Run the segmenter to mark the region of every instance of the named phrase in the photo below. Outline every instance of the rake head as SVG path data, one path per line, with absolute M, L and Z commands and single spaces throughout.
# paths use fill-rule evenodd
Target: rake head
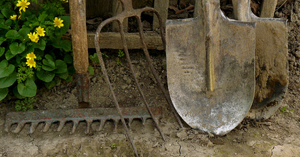
M 85 133 L 88 134 L 91 130 L 91 125 L 93 122 L 100 121 L 100 124 L 96 130 L 97 131 L 101 131 L 104 127 L 106 120 L 114 120 L 114 126 L 115 132 L 119 121 L 120 121 L 120 117 L 116 109 L 112 108 L 88 108 L 86 109 L 70 109 L 64 110 L 58 109 L 39 111 L 15 112 L 11 112 L 6 115 L 5 130 L 8 133 L 11 129 L 12 125 L 17 124 L 16 128 L 11 131 L 14 133 L 19 133 L 23 128 L 27 124 L 31 124 L 29 132 L 31 135 L 35 131 L 37 126 L 41 123 L 45 124 L 42 132 L 47 132 L 52 124 L 53 123 L 59 122 L 59 127 L 58 125 L 57 131 L 61 131 L 66 123 L 67 122 L 73 122 L 73 126 L 70 134 L 74 133 L 80 121 L 86 121 L 87 127 Z M 146 120 L 151 117 L 146 108 L 136 107 L 131 107 L 129 108 L 122 108 L 121 110 L 125 119 L 127 120 L 127 124 L 129 129 L 133 119 L 141 119 L 144 126 Z M 155 121 L 162 117 L 162 113 L 161 108 L 154 108 L 154 107 L 150 109 L 153 112 Z

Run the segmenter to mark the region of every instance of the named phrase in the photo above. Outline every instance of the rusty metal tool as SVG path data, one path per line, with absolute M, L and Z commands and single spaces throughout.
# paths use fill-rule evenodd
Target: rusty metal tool
M 194 18 L 187 19 L 167 20 L 166 27 L 166 45 L 168 86 L 172 101 L 177 111 L 181 117 L 187 124 L 193 128 L 219 135 L 224 135 L 234 128 L 243 120 L 250 108 L 253 102 L 255 81 L 254 82 L 255 40 L 255 23 L 247 22 L 243 22 L 227 19 L 220 9 L 220 0 L 197 0 L 195 6 Z
M 277 0 L 264 0 L 263 7 L 260 15 L 265 18 L 258 17 L 252 13 L 250 6 L 250 0 L 233 0 L 234 12 L 235 18 L 242 21 L 251 22 L 256 22 L 256 30 L 255 71 L 255 77 L 256 81 L 255 90 L 255 97 L 250 111 L 249 112 L 248 117 L 259 120 L 266 119 L 275 114 L 279 107 L 287 91 L 288 83 L 288 64 L 287 57 L 288 51 L 287 28 L 287 22 L 285 19 L 273 18 L 274 13 Z
M 81 109 L 75 109 L 55 110 L 57 109 L 38 111 L 16 112 L 11 112 L 6 115 L 5 131 L 8 132 L 13 128 L 11 128 L 14 124 L 17 125 L 12 131 L 14 133 L 19 133 L 23 128 L 26 124 L 30 124 L 30 128 L 29 133 L 31 134 L 35 132 L 36 128 L 39 124 L 44 123 L 44 127 L 42 131 L 47 132 L 53 123 L 60 123 L 56 131 L 61 131 L 67 122 L 73 122 L 73 126 L 71 132 L 71 134 L 75 132 L 79 122 L 84 121 L 87 123 L 87 128 L 85 132 L 86 134 L 90 133 L 91 127 L 92 122 L 100 121 L 100 124 L 96 131 L 100 131 L 104 128 L 105 122 L 109 120 L 113 120 L 115 125 L 114 130 L 116 131 L 119 120 L 120 122 L 120 117 L 116 109 L 112 108 L 83 108 Z M 132 123 L 133 119 L 142 119 L 143 123 L 145 123 L 146 119 L 151 118 L 146 108 L 136 107 L 130 107 L 126 108 L 122 108 L 121 111 L 123 113 L 123 117 L 128 121 L 128 127 Z M 156 120 L 162 117 L 162 113 L 161 108 L 151 108 L 152 111 Z

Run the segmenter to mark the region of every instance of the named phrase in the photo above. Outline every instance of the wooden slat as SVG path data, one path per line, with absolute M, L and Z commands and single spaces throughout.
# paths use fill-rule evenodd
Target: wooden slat
M 102 50 L 102 48 L 109 49 L 123 49 L 123 46 L 121 38 L 120 33 L 112 32 L 104 32 L 100 34 L 100 46 Z M 163 50 L 164 48 L 162 42 L 161 36 L 156 32 L 148 31 L 150 32 L 145 32 L 145 41 L 147 45 L 148 49 L 152 49 Z M 128 48 L 129 49 L 140 49 L 143 47 L 142 46 L 140 38 L 139 33 L 126 33 L 126 37 Z M 95 33 L 88 33 L 88 47 L 91 48 L 95 48 L 94 41 L 94 39 Z
M 165 23 L 167 19 L 168 15 L 169 0 L 155 0 L 154 3 L 154 7 L 159 13 L 162 19 L 163 25 L 165 28 Z M 159 28 L 160 27 L 159 25 L 159 21 L 157 17 L 158 16 L 152 15 L 154 16 L 153 23 L 153 30 L 155 30 Z
M 272 18 L 274 17 L 274 13 L 276 8 L 277 2 L 277 0 L 264 0 L 263 3 L 262 9 L 260 17 L 265 17 Z

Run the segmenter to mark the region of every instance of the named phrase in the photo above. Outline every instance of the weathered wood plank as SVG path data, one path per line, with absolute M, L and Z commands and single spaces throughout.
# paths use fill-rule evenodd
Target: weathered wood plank
M 168 15 L 169 0 L 155 0 L 154 3 L 154 7 L 159 13 L 162 19 L 163 26 L 165 27 L 165 25 Z M 156 17 L 158 16 L 152 15 L 154 16 L 153 19 L 153 30 L 155 30 L 160 27 L 158 18 Z
M 104 32 L 100 34 L 100 46 L 101 48 L 110 49 L 123 49 L 123 46 L 121 38 L 120 33 L 112 32 Z M 145 32 L 145 41 L 147 45 L 148 49 L 152 49 L 163 50 L 164 48 L 160 34 L 156 32 L 148 31 L 150 32 Z M 128 49 L 140 49 L 143 47 L 142 46 L 140 38 L 139 33 L 125 33 L 128 47 Z M 94 41 L 94 39 L 95 33 L 88 33 L 88 47 L 91 48 L 95 48 Z

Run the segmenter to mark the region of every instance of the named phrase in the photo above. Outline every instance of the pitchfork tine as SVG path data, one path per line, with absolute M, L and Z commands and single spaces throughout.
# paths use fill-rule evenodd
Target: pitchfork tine
M 125 33 L 124 32 L 122 23 L 119 21 L 118 20 L 121 36 L 121 37 L 123 44 L 124 49 L 129 67 L 133 77 L 138 90 L 146 107 L 148 111 L 151 116 L 152 120 L 154 117 L 151 110 L 150 109 L 145 97 L 142 91 L 138 81 L 135 75 L 129 54 L 127 44 L 125 37 Z M 158 124 L 154 120 L 155 125 L 158 130 L 164 141 L 166 141 L 164 136 Z
M 145 37 L 143 31 L 143 25 L 140 17 L 137 17 L 138 21 L 138 25 L 139 33 L 141 41 L 143 48 L 144 53 L 149 66 L 150 66 L 150 69 L 155 78 L 158 83 L 158 85 L 160 88 L 166 100 L 172 111 L 172 112 L 181 128 L 183 128 L 182 122 L 181 121 L 171 101 L 169 96 L 168 96 L 166 91 L 161 82 L 154 68 L 148 51 L 147 46 L 145 42 Z M 166 46 L 166 42 L 163 30 L 164 30 L 161 17 L 160 16 L 157 11 L 153 10 L 152 10 L 156 15 L 159 21 L 160 27 L 160 32 L 162 40 L 164 47 Z
M 43 128 L 42 132 L 47 132 L 49 129 L 52 123 L 51 121 L 47 121 L 45 124 L 44 129 Z
M 104 119 L 100 120 L 100 125 L 98 129 L 96 130 L 99 131 L 103 130 L 106 120 L 107 119 Z
M 25 124 L 24 122 L 20 122 L 21 123 L 18 123 L 17 127 L 11 132 L 15 133 L 19 133 L 21 131 Z
M 59 123 L 59 125 L 57 129 L 58 132 L 62 130 L 66 122 L 65 120 L 61 120 Z
M 34 132 L 36 128 L 39 123 L 40 122 L 32 122 L 31 126 L 30 127 L 29 133 L 31 134 L 34 133 Z

